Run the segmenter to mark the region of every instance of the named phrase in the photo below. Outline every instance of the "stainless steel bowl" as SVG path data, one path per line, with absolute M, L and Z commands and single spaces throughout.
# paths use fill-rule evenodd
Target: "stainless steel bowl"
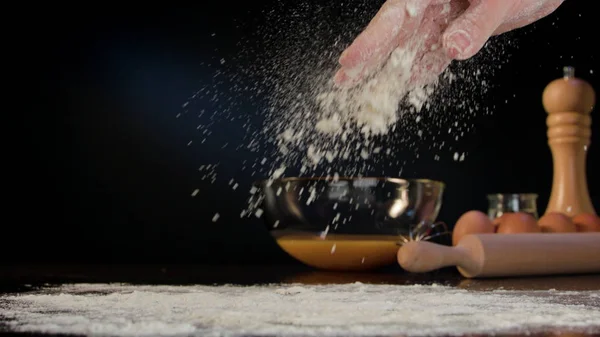
M 424 179 L 409 179 L 362 177 L 360 178 L 286 178 L 256 183 L 259 190 L 255 204 L 264 209 L 264 219 L 268 229 L 282 249 L 305 264 L 322 269 L 349 270 L 359 270 L 372 269 L 396 262 L 397 243 L 414 234 L 415 228 L 424 223 L 431 224 L 421 228 L 432 229 L 441 207 L 445 183 Z

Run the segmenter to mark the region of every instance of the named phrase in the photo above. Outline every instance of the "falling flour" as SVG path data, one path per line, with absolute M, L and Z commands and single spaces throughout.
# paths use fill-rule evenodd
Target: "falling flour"
M 332 78 L 339 66 L 337 60 L 341 52 L 364 26 L 364 18 L 373 17 L 358 0 L 348 5 L 362 16 L 361 20 L 346 21 L 338 28 L 323 16 L 324 7 L 299 4 L 293 11 L 293 17 L 301 17 L 303 21 L 297 21 L 276 10 L 279 16 L 268 21 L 282 30 L 285 37 L 272 56 L 276 70 L 267 75 L 272 86 L 261 132 L 262 138 L 272 145 L 268 151 L 267 170 L 264 177 L 274 179 L 284 176 L 328 176 L 395 175 L 410 157 L 410 150 L 415 151 L 413 159 L 419 157 L 418 152 L 426 151 L 434 154 L 445 149 L 451 155 L 455 152 L 449 138 L 456 142 L 472 130 L 469 119 L 487 111 L 479 106 L 491 85 L 486 80 L 506 59 L 500 38 L 492 39 L 476 57 L 468 61 L 453 64 L 440 74 L 426 72 L 416 66 L 421 60 L 426 38 L 416 35 L 394 51 L 381 67 L 356 86 L 350 88 L 334 86 Z M 425 55 L 435 58 L 442 41 L 431 44 L 431 52 Z M 421 82 L 414 82 L 416 72 L 422 75 Z
M 438 161 L 443 155 L 451 159 L 458 151 L 462 162 L 468 154 L 458 148 L 460 140 L 474 130 L 473 118 L 491 112 L 495 107 L 483 104 L 492 82 L 488 80 L 508 59 L 506 50 L 512 43 L 508 34 L 491 39 L 477 56 L 469 60 L 453 63 L 440 75 L 430 74 L 425 84 L 410 83 L 422 39 L 415 38 L 406 47 L 395 50 L 381 68 L 356 87 L 340 88 L 331 83 L 338 66 L 339 55 L 366 25 L 379 8 L 377 3 L 366 0 L 357 0 L 343 3 L 308 1 L 270 4 L 259 16 L 263 18 L 262 23 L 251 27 L 246 23 L 234 23 L 248 34 L 236 44 L 237 53 L 223 61 L 221 55 L 209 64 L 215 75 L 183 105 L 184 112 L 199 121 L 196 140 L 190 145 L 217 148 L 226 146 L 223 151 L 232 151 L 227 160 L 240 157 L 240 173 L 251 180 L 268 179 L 295 176 L 347 177 L 371 175 L 382 176 L 401 176 L 405 166 L 426 156 Z M 238 136 L 233 126 L 244 129 L 237 145 L 232 138 L 211 144 L 211 137 L 222 134 L 213 130 L 233 130 L 227 133 Z M 259 202 L 251 194 L 243 216 L 251 216 Z M 216 174 L 200 171 L 213 184 L 217 179 Z
M 374 76 L 358 86 L 350 88 L 327 86 L 319 88 L 315 95 L 316 105 L 314 111 L 309 111 L 297 121 L 292 121 L 282 135 L 278 144 L 282 153 L 287 153 L 289 148 L 294 148 L 298 145 L 307 145 L 305 165 L 314 170 L 321 162 L 330 163 L 339 158 L 343 160 L 365 160 L 378 152 L 378 146 L 372 141 L 373 137 L 386 136 L 397 122 L 401 113 L 401 102 L 408 96 L 407 103 L 417 114 L 434 91 L 437 79 L 423 86 L 413 87 L 408 84 L 413 73 L 412 68 L 417 55 L 417 48 L 398 48 L 393 52 L 383 68 Z M 311 114 L 316 114 L 316 121 L 311 124 Z
M 476 291 L 437 285 L 375 285 L 355 283 L 355 284 L 307 286 L 291 284 L 278 284 L 258 286 L 152 286 L 105 284 L 79 284 L 43 289 L 34 292 L 0 296 L 0 327 L 11 331 L 120 337 L 137 336 L 213 336 L 226 337 L 263 336 L 294 337 L 298 336 L 349 337 L 386 336 L 456 336 L 468 334 L 528 334 L 557 328 L 567 331 L 586 333 L 600 333 L 600 291 L 565 292 L 555 291 Z

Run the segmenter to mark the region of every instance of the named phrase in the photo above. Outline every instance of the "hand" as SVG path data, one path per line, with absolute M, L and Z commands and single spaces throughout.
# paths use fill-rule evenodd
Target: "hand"
M 561 5 L 564 0 L 387 0 L 366 28 L 342 54 L 339 60 L 341 67 L 334 77 L 335 84 L 354 84 L 382 65 L 396 48 L 402 48 L 415 41 L 420 41 L 417 60 L 413 67 L 413 80 L 417 82 L 430 81 L 432 73 L 436 77 L 454 60 L 464 60 L 476 55 L 491 36 L 501 34 L 530 24 L 550 14 Z

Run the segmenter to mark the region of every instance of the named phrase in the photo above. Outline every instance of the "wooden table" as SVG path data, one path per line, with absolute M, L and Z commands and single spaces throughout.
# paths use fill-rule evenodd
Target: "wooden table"
M 579 291 L 590 290 L 600 290 L 600 274 L 587 275 L 492 279 L 464 279 L 452 268 L 424 274 L 409 274 L 395 267 L 367 273 L 342 273 L 319 271 L 307 267 L 296 265 L 209 266 L 201 265 L 47 265 L 36 266 L 0 266 L 0 293 L 19 292 L 30 290 L 42 285 L 68 283 L 96 283 L 119 282 L 135 284 L 169 284 L 174 285 L 197 284 L 231 284 L 246 285 L 276 283 L 329 284 L 339 284 L 359 282 L 374 284 L 394 284 L 403 285 L 436 283 L 476 291 L 492 290 L 501 288 L 507 290 L 546 290 L 550 289 Z M 583 335 L 553 330 L 537 336 L 554 336 L 558 334 L 571 337 L 582 336 L 600 336 L 600 335 Z M 0 336 L 14 333 L 0 332 Z

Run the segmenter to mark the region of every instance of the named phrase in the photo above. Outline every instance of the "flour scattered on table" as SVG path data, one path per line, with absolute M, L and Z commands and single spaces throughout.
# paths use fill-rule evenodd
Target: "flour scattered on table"
M 44 289 L 33 292 L 0 297 L 0 325 L 12 331 L 123 337 L 136 336 L 210 336 L 231 337 L 254 336 L 332 336 L 362 337 L 373 336 L 430 336 L 437 335 L 535 333 L 541 329 L 558 328 L 585 333 L 600 333 L 600 303 L 598 292 L 520 291 L 474 291 L 438 285 L 431 286 L 419 285 L 411 286 L 356 284 L 305 286 L 299 284 L 251 286 L 142 286 L 107 284 L 80 284 Z

